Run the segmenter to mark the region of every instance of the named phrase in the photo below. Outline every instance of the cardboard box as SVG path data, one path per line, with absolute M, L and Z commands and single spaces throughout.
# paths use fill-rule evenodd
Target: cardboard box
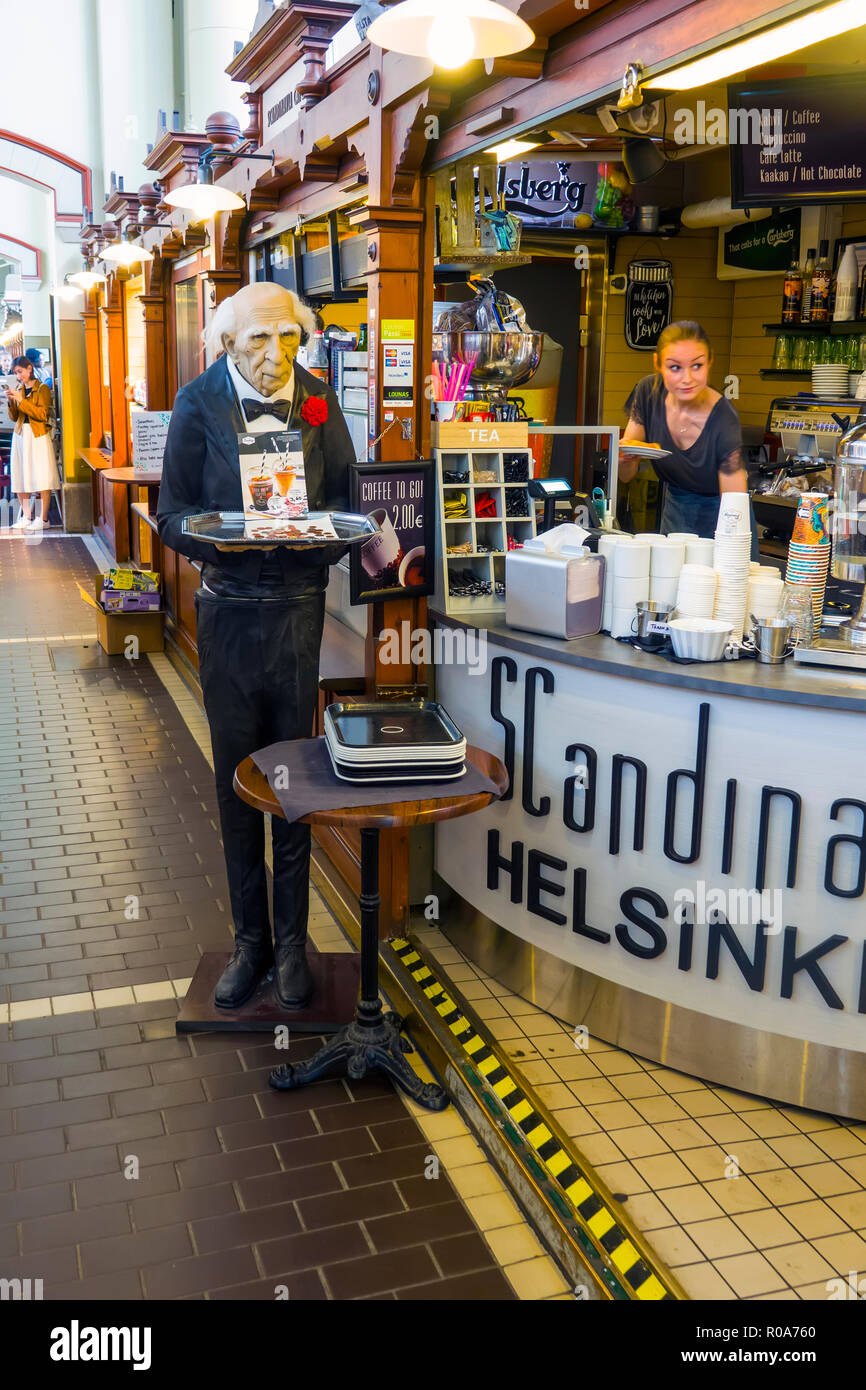
M 101 600 L 104 610 L 108 613 L 123 613 L 155 612 L 161 609 L 161 595 L 157 592 L 138 592 L 104 588 L 101 592 Z
M 528 422 L 446 422 L 432 423 L 432 446 L 449 450 L 494 449 L 526 449 L 528 445 Z
M 137 640 L 139 653 L 162 651 L 164 647 L 163 616 L 162 611 L 145 613 L 106 613 L 100 601 L 105 577 L 98 572 L 94 577 L 95 614 L 99 642 L 107 654 L 125 655 L 127 648 L 127 639 L 134 636 Z

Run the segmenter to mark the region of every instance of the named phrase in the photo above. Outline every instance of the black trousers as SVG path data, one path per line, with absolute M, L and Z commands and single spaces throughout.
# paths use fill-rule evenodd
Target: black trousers
M 238 797 L 232 787 L 235 767 L 258 748 L 279 741 L 311 736 L 317 703 L 319 659 L 325 612 L 324 592 L 289 600 L 265 600 L 219 597 L 200 589 L 196 595 L 197 631 L 203 697 L 210 726 L 221 827 L 236 941 L 269 958 L 272 950 L 265 864 L 264 815 Z M 277 946 L 302 944 L 306 936 L 309 902 L 310 827 L 272 818 L 274 903 L 274 939 Z

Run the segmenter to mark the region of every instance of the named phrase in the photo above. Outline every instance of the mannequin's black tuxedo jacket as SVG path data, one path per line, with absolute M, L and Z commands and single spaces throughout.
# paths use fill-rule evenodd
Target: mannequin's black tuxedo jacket
M 249 583 L 257 582 L 267 551 L 251 549 L 238 553 L 218 550 L 213 544 L 182 534 L 183 518 L 207 511 L 241 511 L 243 507 L 237 438 L 246 428 L 224 356 L 177 393 L 168 434 L 157 511 L 158 534 L 165 545 L 195 561 L 214 566 Z M 356 451 L 333 389 L 295 363 L 293 409 L 287 428 L 301 429 L 310 510 L 347 510 L 349 505 L 349 478 Z M 327 546 L 306 552 L 282 547 L 276 548 L 289 588 L 299 594 L 320 591 L 327 585 L 327 567 L 346 551 L 344 546 Z M 328 419 L 319 426 L 309 426 L 300 413 L 304 401 L 314 394 L 326 400 L 328 407 Z

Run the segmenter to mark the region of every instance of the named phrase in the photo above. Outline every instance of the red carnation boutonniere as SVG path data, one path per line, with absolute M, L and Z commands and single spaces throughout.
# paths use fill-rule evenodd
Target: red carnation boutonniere
M 301 408 L 301 416 L 304 421 L 311 426 L 318 426 L 324 424 L 328 417 L 328 405 L 325 398 L 313 395 L 308 397 L 304 402 Z

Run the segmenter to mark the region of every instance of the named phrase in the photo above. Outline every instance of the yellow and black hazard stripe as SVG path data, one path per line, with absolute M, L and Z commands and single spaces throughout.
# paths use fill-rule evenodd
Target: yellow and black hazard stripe
M 646 1255 L 639 1251 L 588 1173 L 576 1164 L 565 1143 L 554 1133 L 486 1038 L 450 996 L 411 942 L 395 938 L 389 945 L 461 1047 L 470 1066 L 490 1088 L 574 1213 L 581 1245 L 587 1254 L 600 1254 L 607 1270 L 606 1283 L 616 1297 L 645 1301 L 674 1299 L 662 1270 L 651 1268 Z

